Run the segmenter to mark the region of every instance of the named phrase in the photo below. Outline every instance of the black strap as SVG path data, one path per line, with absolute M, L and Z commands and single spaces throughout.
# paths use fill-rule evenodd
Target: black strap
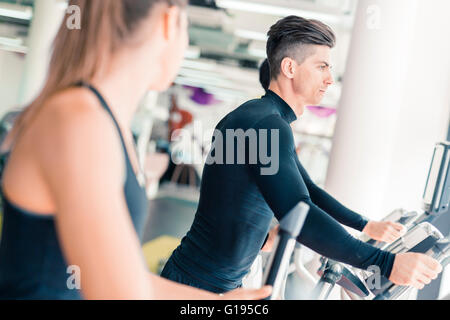
M 127 162 L 128 162 L 127 167 L 130 166 L 130 168 L 136 176 L 138 182 L 141 186 L 145 184 L 145 176 L 143 173 L 139 163 L 138 162 L 139 167 L 136 169 L 140 170 L 136 173 L 135 173 L 129 156 L 125 141 L 123 136 L 119 125 L 111 110 L 106 101 L 99 91 L 94 87 L 90 84 L 81 81 L 76 84 L 79 86 L 84 87 L 92 91 L 96 95 L 104 109 L 106 110 L 111 117 L 118 131 L 125 155 Z
M 91 85 L 83 82 L 81 82 L 80 85 L 87 88 L 93 92 L 96 95 L 104 109 L 106 110 L 111 117 L 117 129 L 120 136 L 121 141 L 126 152 L 126 146 L 120 127 L 110 108 L 107 103 L 103 97 L 97 89 Z

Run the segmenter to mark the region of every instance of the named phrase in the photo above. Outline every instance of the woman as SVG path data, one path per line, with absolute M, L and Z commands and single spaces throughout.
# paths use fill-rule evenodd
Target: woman
M 176 284 L 148 273 L 141 253 L 139 240 L 147 207 L 144 189 L 138 179 L 139 167 L 130 129 L 130 124 L 139 101 L 148 90 L 165 91 L 172 82 L 181 63 L 188 41 L 187 31 L 186 0 L 71 0 L 70 5 L 80 6 L 82 17 L 81 30 L 69 30 L 62 24 L 56 37 L 47 81 L 40 95 L 21 115 L 3 147 L 11 151 L 2 182 L 4 198 L 4 222 L 0 253 L 0 298 L 15 299 L 168 299 L 218 299 L 218 295 Z M 270 295 L 270 287 L 252 291 L 236 291 L 223 297 L 233 299 L 260 299 Z

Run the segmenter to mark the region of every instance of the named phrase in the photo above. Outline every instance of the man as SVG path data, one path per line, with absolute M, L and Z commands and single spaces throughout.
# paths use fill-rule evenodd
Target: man
M 435 278 L 442 268 L 437 261 L 424 255 L 409 253 L 396 255 L 375 248 L 352 237 L 339 223 L 366 233 L 375 240 L 393 241 L 401 235 L 403 228 L 397 224 L 368 221 L 360 215 L 346 208 L 312 182 L 296 155 L 293 135 L 290 124 L 303 114 L 305 106 L 319 104 L 328 88 L 333 82 L 330 70 L 330 50 L 335 46 L 335 37 L 330 28 L 318 21 L 291 16 L 279 21 L 270 29 L 267 50 L 271 79 L 269 89 L 263 98 L 247 102 L 225 117 L 217 126 L 213 140 L 213 146 L 204 169 L 199 206 L 192 227 L 180 245 L 174 252 L 163 271 L 162 276 L 178 282 L 219 293 L 226 292 L 241 286 L 242 279 L 247 273 L 263 245 L 273 216 L 280 220 L 302 200 L 311 207 L 298 241 L 322 255 L 365 270 L 372 265 L 378 266 L 382 274 L 398 285 L 412 285 L 417 288 L 421 288 Z M 235 143 L 245 131 L 245 143 Z

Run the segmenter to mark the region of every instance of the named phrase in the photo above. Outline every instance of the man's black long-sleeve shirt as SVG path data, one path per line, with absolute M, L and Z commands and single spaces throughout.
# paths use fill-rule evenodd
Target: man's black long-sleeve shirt
M 299 242 L 320 254 L 341 262 L 363 269 L 373 265 L 380 266 L 382 275 L 390 276 L 395 256 L 358 240 L 349 234 L 339 223 L 362 231 L 368 222 L 362 216 L 346 208 L 323 190 L 314 184 L 301 164 L 296 153 L 293 134 L 290 124 L 297 119 L 291 107 L 280 97 L 271 90 L 264 97 L 247 102 L 226 116 L 217 126 L 212 148 L 203 172 L 199 205 L 192 227 L 171 258 L 181 271 L 198 280 L 198 288 L 205 282 L 224 291 L 228 291 L 240 286 L 242 278 L 246 275 L 265 241 L 273 216 L 280 220 L 302 200 L 310 206 L 310 210 L 301 233 L 298 238 Z M 240 130 L 256 132 L 257 149 L 250 142 L 252 136 L 248 135 L 245 145 L 238 145 L 236 136 L 230 135 L 230 130 Z M 245 148 L 245 161 L 238 157 L 240 149 Z M 258 161 L 251 160 L 257 150 Z M 270 162 L 268 157 L 259 157 L 261 153 L 272 158 Z M 226 148 L 234 141 L 234 148 Z M 276 165 L 276 154 L 280 155 Z

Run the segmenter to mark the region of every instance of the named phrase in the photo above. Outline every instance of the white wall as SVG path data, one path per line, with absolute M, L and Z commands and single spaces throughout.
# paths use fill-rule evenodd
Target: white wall
M 331 193 L 351 208 L 373 219 L 380 219 L 395 208 L 419 209 L 435 143 L 446 139 L 448 127 L 450 94 L 450 23 L 447 16 L 450 11 L 450 2 L 446 0 L 427 1 L 423 0 L 359 0 L 357 12 L 337 123 L 326 186 Z
M 51 46 L 63 18 L 67 5 L 66 0 L 35 0 L 33 18 L 29 32 L 28 42 L 29 50 L 26 59 L 25 68 L 21 85 L 18 103 L 26 105 L 36 98 L 43 86 L 47 75 L 48 65 L 51 55 Z
M 24 67 L 24 59 L 23 55 L 15 53 L 4 51 L 0 51 L 0 119 L 8 110 L 17 106 L 19 91 L 23 71 Z

